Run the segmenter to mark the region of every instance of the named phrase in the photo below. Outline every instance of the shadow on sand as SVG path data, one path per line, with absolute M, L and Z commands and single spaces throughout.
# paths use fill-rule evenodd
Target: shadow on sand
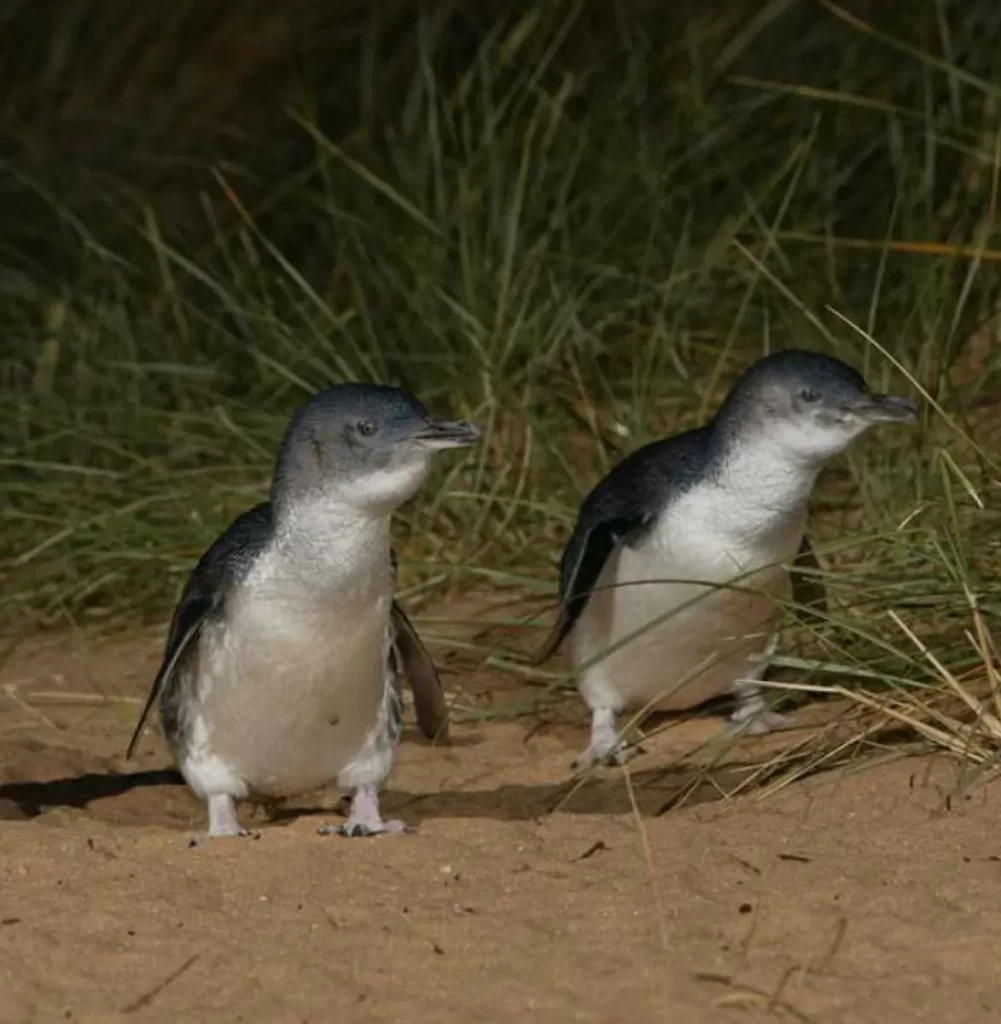
M 502 821 L 536 821 L 556 812 L 603 815 L 630 814 L 634 803 L 643 816 L 657 816 L 679 805 L 690 806 L 720 801 L 747 777 L 748 765 L 733 764 L 708 772 L 698 768 L 635 770 L 630 773 L 632 799 L 622 769 L 602 769 L 587 778 L 542 784 L 503 783 L 493 788 L 459 789 L 422 793 L 386 788 L 382 798 L 384 813 L 403 817 L 414 824 L 431 819 L 486 818 Z M 164 796 L 176 800 L 176 787 L 185 785 L 178 771 L 164 769 L 132 773 L 94 772 L 43 782 L 18 782 L 0 786 L 0 818 L 32 818 L 58 807 L 85 809 L 93 802 L 121 796 L 136 789 L 150 789 L 148 816 L 131 804 L 128 825 L 179 825 L 176 807 L 164 815 Z M 330 806 L 287 802 L 262 806 L 266 819 L 277 825 L 302 817 L 331 814 Z M 192 822 L 200 815 L 193 794 L 191 798 Z

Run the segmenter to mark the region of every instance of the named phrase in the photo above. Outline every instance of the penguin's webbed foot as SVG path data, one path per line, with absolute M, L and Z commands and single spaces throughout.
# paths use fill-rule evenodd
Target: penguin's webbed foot
M 593 745 L 589 747 L 571 763 L 572 772 L 581 773 L 595 764 L 600 764 L 606 767 L 614 767 L 624 765 L 639 755 L 646 753 L 646 749 L 639 745 L 628 745 L 621 741 L 610 748 L 598 748 Z
M 411 831 L 403 821 L 393 819 L 384 821 L 380 814 L 377 789 L 374 785 L 364 785 L 357 788 L 353 795 L 349 817 L 343 825 L 335 826 L 322 826 L 316 831 L 321 835 L 337 835 L 351 838 L 360 837 L 368 837 L 380 834 L 404 834 Z
M 257 840 L 261 839 L 261 831 L 251 831 L 241 827 L 234 831 L 212 831 L 190 838 L 187 845 L 189 849 L 200 849 L 210 840 L 225 838 L 249 838 Z
M 770 710 L 761 693 L 761 688 L 753 685 L 744 685 L 736 687 L 737 705 L 728 720 L 727 726 L 728 732 L 746 735 L 764 735 L 776 729 L 788 727 L 791 723 L 788 717 Z
M 586 750 L 573 761 L 571 768 L 576 773 L 581 773 L 597 763 L 610 767 L 621 766 L 646 751 L 639 744 L 627 744 L 616 729 L 615 712 L 608 708 L 597 708 L 592 711 L 591 743 Z
M 393 819 L 372 824 L 367 822 L 353 821 L 349 818 L 343 825 L 336 826 L 330 825 L 317 828 L 317 834 L 326 836 L 335 835 L 351 838 L 371 837 L 380 834 L 402 834 L 410 831 L 403 821 Z
M 209 827 L 207 833 L 193 838 L 188 843 L 188 848 L 195 849 L 202 847 L 207 839 L 211 839 L 235 837 L 260 839 L 260 832 L 252 832 L 244 828 L 237 818 L 234 799 L 227 795 L 213 795 L 208 798 Z

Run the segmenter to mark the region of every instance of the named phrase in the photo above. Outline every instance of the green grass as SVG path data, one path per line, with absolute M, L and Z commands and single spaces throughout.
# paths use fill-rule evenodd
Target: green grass
M 801 687 L 847 685 L 867 709 L 988 764 L 1001 732 L 962 701 L 991 689 L 995 660 L 988 636 L 1000 610 L 994 407 L 999 393 L 997 192 L 1001 135 L 995 14 L 941 2 L 874 26 L 829 3 L 713 4 L 686 18 L 637 4 L 629 19 L 600 4 L 558 2 L 483 14 L 474 32 L 454 7 L 371 25 L 348 4 L 328 23 L 314 14 L 306 43 L 291 26 L 307 5 L 280 14 L 178 5 L 171 16 L 104 7 L 48 33 L 35 26 L 4 111 L 0 322 L 0 623 L 15 637 L 37 628 L 121 628 L 166 617 L 194 560 L 232 516 L 264 494 L 276 445 L 289 414 L 312 390 L 349 377 L 404 382 L 434 407 L 477 419 L 486 439 L 465 461 L 451 458 L 398 524 L 405 584 L 434 636 L 434 603 L 469 588 L 498 590 L 542 612 L 554 589 L 555 562 L 581 496 L 621 452 L 703 419 L 741 368 L 765 351 L 794 344 L 833 351 L 860 367 L 876 387 L 925 395 L 919 431 L 882 430 L 836 464 L 816 497 L 814 520 L 833 606 L 826 621 L 790 631 L 786 652 Z M 553 674 L 527 672 L 517 651 L 539 637 L 524 624 L 456 646 L 468 660 L 546 684 Z M 226 42 L 258 26 L 247 53 Z

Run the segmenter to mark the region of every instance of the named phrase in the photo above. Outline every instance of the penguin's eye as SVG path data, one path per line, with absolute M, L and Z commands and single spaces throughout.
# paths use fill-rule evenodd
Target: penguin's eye
M 799 391 L 799 396 L 801 400 L 807 403 L 815 403 L 820 400 L 821 396 L 819 392 L 810 388 L 804 388 Z
M 358 434 L 364 437 L 371 437 L 377 432 L 377 425 L 372 420 L 359 420 L 356 425 L 355 428 Z

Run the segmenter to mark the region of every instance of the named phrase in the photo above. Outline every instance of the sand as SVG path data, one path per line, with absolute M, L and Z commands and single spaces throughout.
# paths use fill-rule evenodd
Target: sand
M 657 767 L 721 727 L 718 717 L 682 724 L 656 739 L 628 770 L 607 770 L 570 795 L 569 762 L 586 743 L 586 716 L 574 704 L 556 725 L 528 719 L 456 725 L 451 748 L 432 748 L 407 733 L 383 808 L 417 827 L 415 834 L 350 840 L 316 835 L 318 823 L 338 820 L 337 797 L 310 795 L 274 813 L 246 815 L 260 838 L 220 840 L 191 850 L 188 840 L 203 827 L 202 809 L 174 775 L 156 727 L 147 736 L 135 763 L 121 756 L 160 649 L 156 633 L 96 646 L 79 638 L 22 644 L 0 671 L 0 1021 L 151 1022 L 595 1022 L 658 1021 L 701 1024 L 762 1020 L 868 1024 L 1001 1020 L 1001 835 L 1001 788 L 986 784 L 955 795 L 958 767 L 944 758 L 905 758 L 860 772 L 819 775 L 770 795 L 724 799 L 709 785 L 681 808 L 664 810 L 683 781 Z

